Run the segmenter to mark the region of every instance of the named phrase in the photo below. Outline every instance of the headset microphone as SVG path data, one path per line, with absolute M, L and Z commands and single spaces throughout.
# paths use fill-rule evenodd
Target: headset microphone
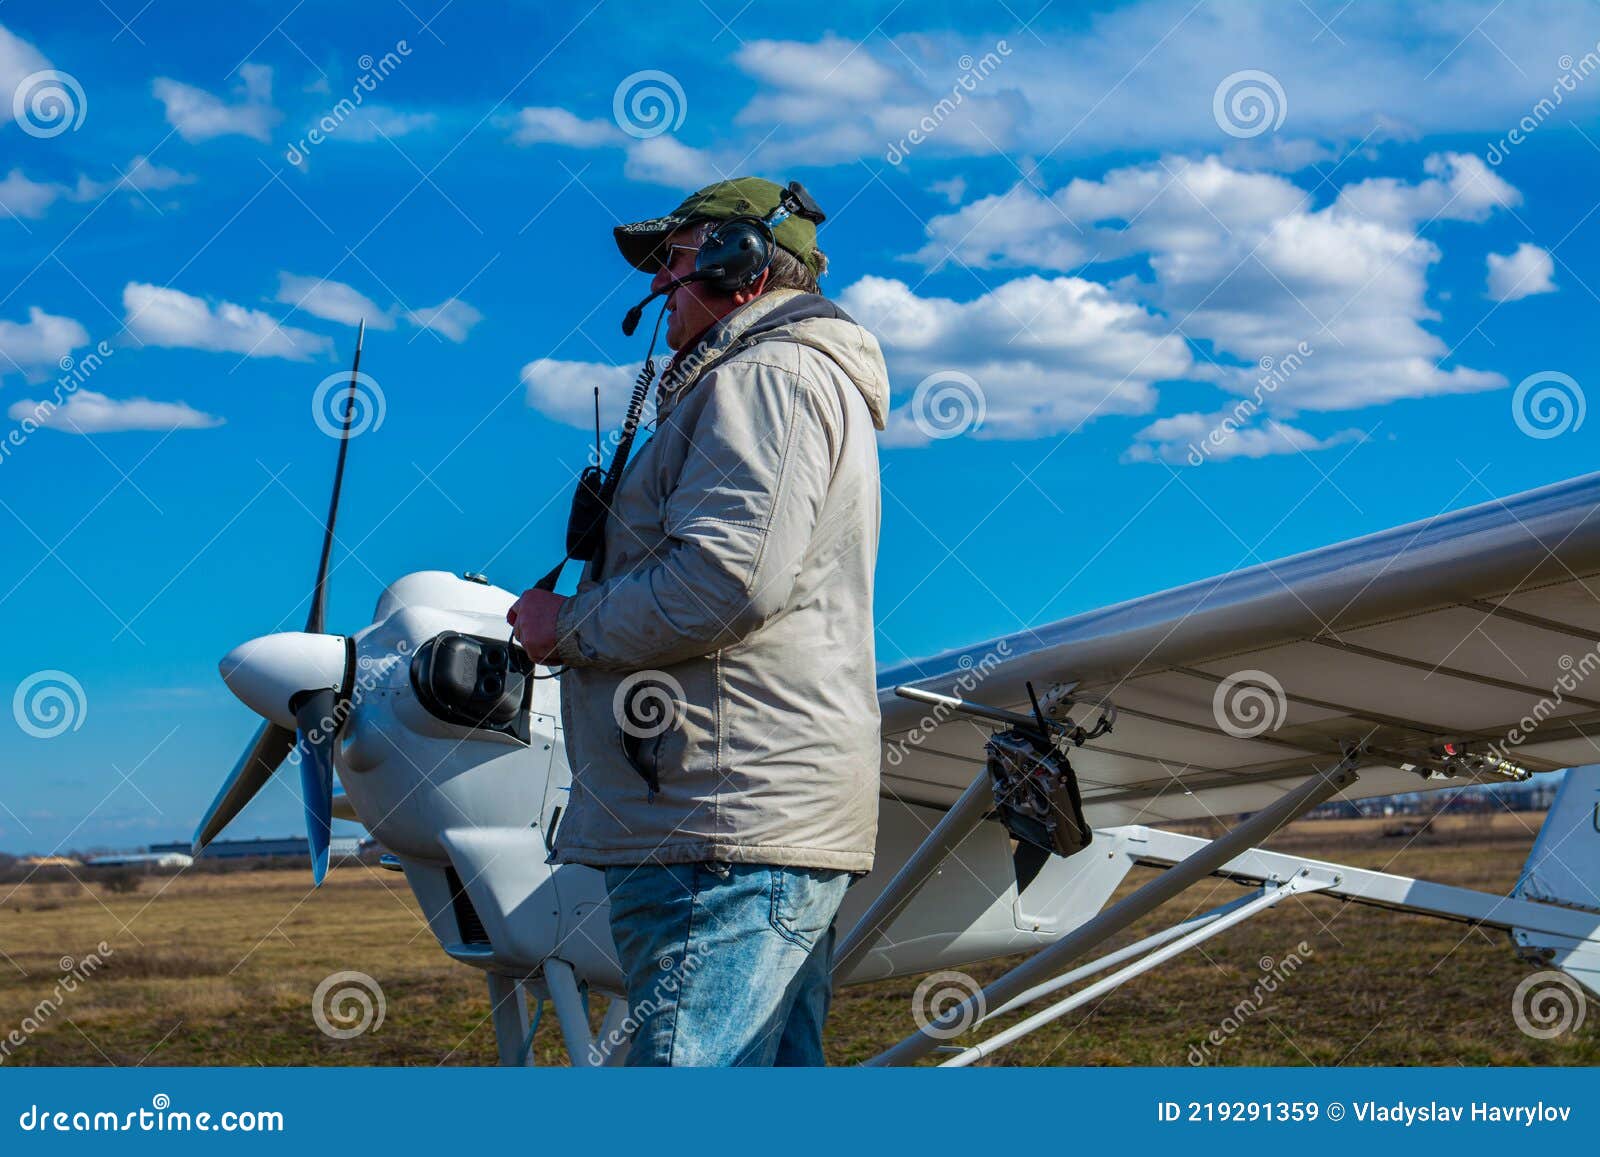
M 722 276 L 723 272 L 720 266 L 713 266 L 706 269 L 698 269 L 688 275 L 674 280 L 661 289 L 654 291 L 629 310 L 622 323 L 622 329 L 625 336 L 632 336 L 636 330 L 641 319 L 644 308 L 657 297 L 674 292 L 676 289 L 692 282 L 714 280 Z

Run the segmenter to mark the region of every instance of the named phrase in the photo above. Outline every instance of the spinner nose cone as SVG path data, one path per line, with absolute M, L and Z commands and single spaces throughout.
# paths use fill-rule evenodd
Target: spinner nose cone
M 297 722 L 289 704 L 298 692 L 343 686 L 347 650 L 343 636 L 297 632 L 284 632 L 256 638 L 233 649 L 218 664 L 223 679 L 235 696 L 262 717 L 293 731 Z

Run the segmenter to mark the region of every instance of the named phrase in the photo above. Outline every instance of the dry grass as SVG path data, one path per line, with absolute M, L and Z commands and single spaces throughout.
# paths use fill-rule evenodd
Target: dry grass
M 80 960 L 106 940 L 114 950 L 101 970 L 66 998 L 22 1046 L 12 1047 L 5 1064 L 492 1064 L 496 1054 L 482 977 L 440 954 L 400 876 L 347 865 L 314 894 L 304 871 L 272 871 L 150 879 L 138 894 L 114 895 L 72 884 L 0 886 L 0 1042 L 53 991 L 63 954 Z M 1212 1064 L 1598 1064 L 1600 1006 L 1576 1034 L 1544 1042 L 1522 1035 L 1510 1016 L 1512 989 L 1529 971 L 1500 934 L 1313 897 L 1289 901 L 1000 1053 L 997 1064 L 1185 1064 L 1208 1032 L 1224 1023 L 1258 980 L 1263 956 L 1279 962 L 1303 940 L 1310 950 L 1303 965 L 1213 1053 Z M 1295 825 L 1273 840 L 1274 847 L 1501 893 L 1512 886 L 1538 824 L 1536 816 L 1443 818 L 1419 837 L 1384 837 L 1382 821 L 1328 821 Z M 908 1033 L 915 978 L 847 989 L 838 998 L 830 1025 L 830 1058 L 837 1064 L 862 1060 Z M 381 1028 L 346 1042 L 332 1039 L 314 1027 L 310 993 L 326 975 L 345 968 L 368 972 L 381 983 L 388 1009 Z M 1238 894 L 1221 882 L 1197 888 L 1126 933 L 1120 944 Z M 551 1021 L 540 1034 L 539 1061 L 561 1063 L 558 1035 Z M 998 962 L 972 971 L 985 982 L 1006 967 Z

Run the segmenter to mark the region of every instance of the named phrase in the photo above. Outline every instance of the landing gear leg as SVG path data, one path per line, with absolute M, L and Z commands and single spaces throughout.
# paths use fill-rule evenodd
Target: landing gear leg
M 521 980 L 515 977 L 491 972 L 486 975 L 500 1066 L 506 1067 L 520 1067 L 532 1065 L 532 1041 L 529 1026 L 527 998 Z

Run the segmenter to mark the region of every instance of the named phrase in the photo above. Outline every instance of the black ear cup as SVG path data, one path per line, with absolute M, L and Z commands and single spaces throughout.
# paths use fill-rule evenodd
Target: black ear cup
M 747 288 L 760 278 L 771 262 L 774 242 L 771 228 L 759 218 L 743 217 L 719 223 L 707 234 L 697 254 L 695 265 L 696 272 L 720 271 L 705 280 L 720 292 L 731 293 Z

